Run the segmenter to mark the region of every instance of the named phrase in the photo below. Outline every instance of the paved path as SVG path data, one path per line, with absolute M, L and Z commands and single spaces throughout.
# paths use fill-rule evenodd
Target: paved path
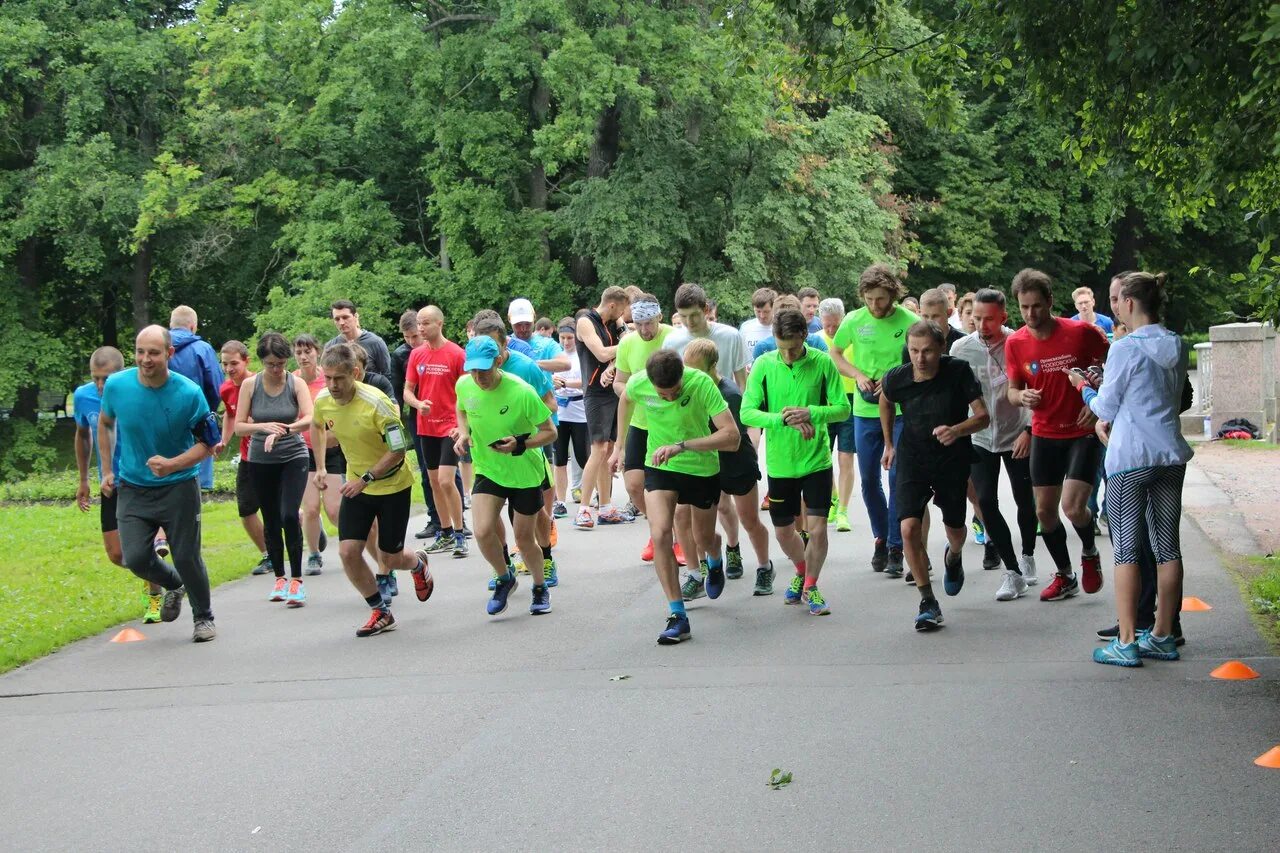
M 867 529 L 836 535 L 823 585 L 834 612 L 820 619 L 751 593 L 751 579 L 733 582 L 721 600 L 692 605 L 694 641 L 671 649 L 654 644 L 666 614 L 653 572 L 636 557 L 645 535 L 641 524 L 584 533 L 563 527 L 559 552 L 564 582 L 547 617 L 528 616 L 526 580 L 505 617 L 489 620 L 480 559 L 436 561 L 436 596 L 420 605 L 405 578 L 395 633 L 360 641 L 352 633 L 367 611 L 336 569 L 308 581 L 312 602 L 299 612 L 266 602 L 267 578 L 245 579 L 214 592 L 220 638 L 204 647 L 189 643 L 190 621 L 144 628 L 149 640 L 124 646 L 94 637 L 0 679 L 0 848 L 7 850 L 654 849 L 992 850 L 1097 849 L 1275 850 L 1280 773 L 1253 766 L 1253 758 L 1280 742 L 1280 667 L 1249 622 L 1236 589 L 1196 527 L 1184 527 L 1189 593 L 1213 603 L 1213 612 L 1187 614 L 1185 660 L 1127 672 L 1090 663 L 1094 630 L 1113 621 L 1111 591 L 1054 604 L 993 601 L 999 572 L 981 572 L 978 546 L 966 547 L 969 581 L 960 596 L 943 602 L 948 627 L 933 635 L 914 633 L 915 588 L 870 572 Z M 1265 676 L 1253 682 L 1216 682 L 1207 673 L 1226 658 L 1245 658 Z M 779 792 L 765 786 L 772 767 L 792 771 L 795 783 Z

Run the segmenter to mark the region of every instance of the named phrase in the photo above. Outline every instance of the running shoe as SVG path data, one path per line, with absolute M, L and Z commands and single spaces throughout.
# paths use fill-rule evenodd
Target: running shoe
M 681 589 L 682 599 L 687 602 L 695 600 L 706 596 L 705 585 L 703 577 L 699 574 L 691 572 L 686 575 L 686 579 Z
M 586 507 L 582 507 L 579 511 L 574 522 L 574 526 L 581 530 L 590 530 L 594 528 L 595 524 L 591 514 L 590 509 Z
M 1093 652 L 1093 660 L 1098 663 L 1126 667 L 1137 667 L 1142 666 L 1138 642 L 1123 644 L 1116 638 L 1101 648 L 1096 648 Z
M 840 508 L 837 512 L 835 521 L 837 532 L 847 532 L 851 531 L 851 526 L 846 508 Z
M 799 535 L 806 549 L 810 539 L 807 530 L 802 529 L 799 531 Z
M 673 553 L 678 566 L 684 567 L 687 566 L 687 561 L 680 543 L 676 542 L 673 546 Z
M 743 577 L 744 570 L 740 548 L 726 548 L 725 563 L 725 576 L 730 579 L 739 579 Z
M 306 575 L 311 576 L 319 575 L 322 573 L 323 559 L 319 553 L 314 553 L 308 556 L 305 572 Z
M 394 569 L 387 574 L 388 581 L 388 585 L 391 596 L 395 597 L 399 595 L 398 583 Z
M 707 597 L 713 600 L 717 599 L 723 592 L 726 580 L 725 572 L 723 562 L 718 568 L 710 566 L 709 562 L 702 560 L 702 565 L 706 566 L 707 570 L 705 578 L 705 586 Z
M 895 578 L 903 576 L 904 572 L 904 556 L 901 548 L 890 548 L 888 552 L 887 562 L 884 569 L 886 576 Z
M 1118 625 L 1114 625 L 1099 630 L 1095 633 L 1099 641 L 1108 641 L 1116 639 L 1119 634 L 1119 630 Z M 1185 639 L 1182 633 L 1180 626 L 1174 626 L 1173 635 L 1176 648 L 1185 645 Z M 1149 627 L 1145 628 L 1139 627 L 1137 633 L 1149 632 L 1153 629 Z
M 305 588 L 303 583 L 300 579 L 294 578 L 290 580 L 286 597 L 286 607 L 295 608 L 305 606 L 307 597 Z
M 534 615 L 539 615 L 551 612 L 550 594 L 546 584 L 541 586 L 534 586 L 532 590 L 532 599 L 530 607 L 530 613 Z
M 509 564 L 516 574 L 529 574 L 529 570 L 521 553 L 517 551 L 510 554 Z
M 622 510 L 623 513 L 632 516 L 633 520 L 642 514 L 632 501 L 629 500 Z
M 322 523 L 318 540 L 318 551 L 326 551 L 328 540 L 327 534 Z
M 435 522 L 430 522 L 422 529 L 414 534 L 414 538 L 419 539 L 433 539 L 439 534 L 440 530 L 439 526 Z
M 1100 554 L 1095 550 L 1090 554 L 1082 554 L 1081 561 L 1082 570 L 1081 575 L 1081 586 L 1086 594 L 1095 594 L 1103 587 L 1104 580 L 1101 570 Z
M 167 623 L 175 621 L 180 615 L 182 607 L 182 601 L 185 594 L 185 587 L 180 587 L 176 589 L 166 591 L 163 595 L 163 602 L 161 608 L 161 621 Z
M 549 540 L 549 546 L 555 548 L 558 544 L 558 526 L 553 519 L 550 527 Z
M 816 587 L 811 587 L 805 595 L 809 610 L 809 615 L 817 616 L 830 614 L 829 608 L 825 600 L 822 595 Z
M 489 591 L 495 590 L 500 576 L 495 570 L 491 575 L 487 587 Z M 514 568 L 508 563 L 508 571 L 514 574 Z
M 419 566 L 415 567 L 410 573 L 414 583 L 415 595 L 420 602 L 426 602 L 430 597 L 434 588 L 434 580 L 429 570 L 427 556 L 424 550 L 414 552 L 421 562 Z
M 652 562 L 654 558 L 654 546 L 652 538 L 650 537 L 641 552 L 641 560 L 644 562 Z
M 770 509 L 770 499 L 767 493 L 762 497 L 761 507 L 760 507 L 762 511 L 766 511 Z
M 389 585 L 389 579 L 387 575 L 376 574 L 375 579 L 379 593 L 383 601 L 384 607 L 389 608 L 392 602 L 392 598 Z
M 667 620 L 666 627 L 659 635 L 657 641 L 661 645 L 674 645 L 691 638 L 690 624 L 686 614 L 670 614 Z
M 917 617 L 915 619 L 915 630 L 920 631 L 931 631 L 941 627 L 944 621 L 940 606 L 935 598 L 921 600 Z
M 877 538 L 875 541 L 871 565 L 874 572 L 882 572 L 886 570 L 888 558 L 888 549 L 885 540 Z
M 829 512 L 827 518 L 827 524 L 834 524 L 836 519 L 837 509 L 837 505 L 833 502 L 829 508 Z
M 156 554 L 162 559 L 166 557 L 170 554 L 170 549 L 166 538 L 158 537 L 154 541 L 154 549 Z
M 467 525 L 464 520 L 462 531 L 465 539 L 472 539 L 474 535 L 470 528 Z
M 1101 511 L 1097 517 L 1095 521 L 1103 527 L 1109 527 L 1109 520 L 1105 511 Z
M 1140 657 L 1166 661 L 1173 661 L 1180 659 L 1180 654 L 1177 649 L 1177 645 L 1175 636 L 1158 637 L 1149 631 L 1139 632 L 1137 639 L 1137 652 Z
M 471 494 L 464 494 L 462 499 L 464 508 L 464 510 L 469 510 L 471 507 Z
M 787 589 L 784 593 L 784 605 L 791 605 L 800 604 L 803 598 L 803 591 L 804 577 L 799 575 L 793 575 Z
M 599 512 L 597 519 L 597 523 L 601 525 L 628 524 L 635 521 L 635 517 L 613 506 L 610 506 Z
M 1015 571 L 1006 570 L 1006 575 L 995 597 L 996 601 L 1011 601 L 1023 596 L 1028 588 L 1025 579 Z
M 764 596 L 773 594 L 774 569 L 770 560 L 768 567 L 758 567 L 756 571 L 756 582 L 753 591 L 753 595 L 758 596 Z
M 567 517 L 568 511 L 564 502 L 558 500 L 553 503 L 553 508 L 552 513 L 554 518 L 558 519 Z
M 356 630 L 356 636 L 361 638 L 375 635 L 381 633 L 394 630 L 396 626 L 396 622 L 390 610 L 384 608 L 372 609 L 369 620 L 361 627 Z
M 164 598 L 164 594 L 148 595 L 147 596 L 147 606 L 142 620 L 144 624 L 157 623 L 161 621 L 161 609 Z
M 443 533 L 438 534 L 434 541 L 425 548 L 427 554 L 440 554 L 452 551 L 454 544 L 454 537 L 450 535 L 446 535 Z
M 1040 599 L 1045 602 L 1062 600 L 1077 595 L 1079 591 L 1079 584 L 1074 574 L 1065 576 L 1056 572 L 1049 585 L 1041 592 Z
M 1025 554 L 1020 556 L 1019 563 L 1019 568 L 1028 586 L 1034 586 L 1038 584 L 1038 578 L 1036 574 L 1036 567 L 1034 555 L 1027 555 Z
M 544 580 L 545 587 L 558 587 L 558 568 L 554 558 L 545 558 L 543 562 Z
M 582 504 L 582 494 L 580 488 L 573 488 L 571 491 L 571 500 L 577 504 Z
M 913 573 L 908 570 L 904 570 L 904 581 L 910 585 L 917 586 Z M 934 571 L 931 561 L 932 560 L 927 558 L 926 568 L 927 574 L 931 577 Z
M 962 562 L 962 556 L 957 553 L 953 553 L 948 545 L 944 551 L 944 590 L 948 596 L 956 596 L 963 588 L 965 577 Z
M 210 641 L 216 638 L 216 629 L 212 619 L 199 619 L 194 622 L 193 629 L 193 642 L 201 643 Z
M 593 496 L 590 502 L 590 506 L 592 509 L 599 510 L 600 508 L 599 495 L 597 491 Z
M 469 553 L 469 546 L 465 537 L 459 536 L 455 536 L 454 545 L 452 551 L 452 556 L 459 559 L 467 557 Z
M 281 602 L 286 599 L 288 582 L 286 578 L 282 577 L 277 577 L 272 590 L 269 595 L 268 600 L 272 602 Z
M 997 569 L 1001 567 L 1001 561 L 998 550 L 994 544 L 988 540 L 984 546 L 984 550 L 982 564 L 983 569 L 988 571 Z
M 273 567 L 269 557 L 264 555 L 256 565 L 252 569 L 251 574 L 257 576 L 269 574 L 273 573 Z
M 981 545 L 985 545 L 988 541 L 983 523 L 974 515 L 971 520 L 971 529 L 973 533 L 973 538 L 975 543 Z
M 1102 532 L 1097 516 L 1095 516 L 1092 521 L 1092 531 L 1094 536 L 1098 537 L 1102 535 Z
M 492 597 L 487 603 L 486 608 L 488 615 L 495 616 L 504 612 L 507 608 L 509 596 L 518 588 L 518 580 L 513 574 L 498 578 Z

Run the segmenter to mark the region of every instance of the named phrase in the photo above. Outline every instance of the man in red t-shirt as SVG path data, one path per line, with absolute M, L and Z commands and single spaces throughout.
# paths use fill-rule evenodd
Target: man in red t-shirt
M 1103 449 L 1093 430 L 1095 419 L 1069 381 L 1069 370 L 1086 368 L 1104 362 L 1109 345 L 1101 330 L 1090 324 L 1052 316 L 1052 281 L 1046 273 L 1025 268 L 1013 279 L 1013 291 L 1026 325 L 1007 338 L 1005 349 L 1009 401 L 1032 410 L 1030 471 L 1043 538 L 1058 572 L 1041 594 L 1041 601 L 1054 601 L 1073 597 L 1082 585 L 1086 593 L 1096 593 L 1103 585 L 1100 560 L 1095 544 L 1092 517 L 1087 505 Z M 1073 525 L 1082 542 L 1082 577 L 1079 583 L 1073 573 L 1059 507 Z
M 273 569 L 266 549 L 263 524 L 259 514 L 261 504 L 251 477 L 248 456 L 249 436 L 241 438 L 236 483 L 238 513 L 245 531 L 262 556 L 252 570 L 255 575 L 272 573 Z M 220 387 L 219 394 L 223 404 L 222 438 L 214 451 L 215 458 L 221 454 L 232 437 L 241 384 L 253 374 L 248 371 L 248 348 L 239 340 L 229 340 L 222 346 L 220 354 L 223 371 L 226 378 Z
M 433 494 L 440 517 L 441 529 L 435 540 L 425 549 L 429 553 L 452 551 L 454 557 L 465 557 L 468 553 L 461 498 L 454 484 L 455 473 L 459 462 L 451 434 L 458 428 L 456 383 L 464 373 L 465 354 L 461 347 L 443 336 L 444 315 L 437 306 L 427 306 L 418 311 L 418 321 L 423 343 L 411 352 L 406 368 L 403 396 L 406 405 L 417 412 L 417 453 L 429 472 Z

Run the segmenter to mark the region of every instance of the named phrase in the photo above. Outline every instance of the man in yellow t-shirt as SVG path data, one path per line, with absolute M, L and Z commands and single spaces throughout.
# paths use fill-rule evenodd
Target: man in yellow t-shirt
M 435 584 L 429 572 L 425 552 L 409 552 L 404 546 L 410 512 L 413 475 L 403 462 L 411 441 L 400 419 L 398 407 L 382 392 L 359 381 L 361 365 L 351 344 L 339 343 L 326 349 L 321 360 L 327 387 L 316 396 L 311 429 L 312 447 L 326 447 L 328 431 L 336 435 L 347 460 L 347 480 L 340 488 L 342 499 L 339 514 L 339 555 L 348 578 L 373 611 L 366 623 L 356 631 L 356 637 L 365 637 L 395 629 L 396 623 L 390 609 L 390 600 L 383 597 L 362 555 L 375 522 L 377 526 L 377 546 L 381 563 L 391 570 L 402 569 L 411 571 L 419 601 L 427 601 Z M 323 492 L 328 486 L 324 454 L 317 454 L 314 483 Z

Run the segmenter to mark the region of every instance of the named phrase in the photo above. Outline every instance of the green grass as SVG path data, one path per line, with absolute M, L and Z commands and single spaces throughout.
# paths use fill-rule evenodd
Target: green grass
M 60 505 L 0 506 L 0 552 L 8 556 L 0 564 L 0 672 L 7 671 L 70 643 L 125 621 L 140 618 L 143 611 L 142 581 L 126 570 L 110 563 L 103 550 L 96 506 L 86 513 L 66 504 Z M 203 512 L 203 553 L 213 586 L 245 575 L 255 560 L 255 550 L 242 530 L 234 502 L 206 502 Z
M 1254 612 L 1267 630 L 1272 641 L 1280 645 L 1280 557 L 1269 556 L 1267 557 L 1252 557 L 1249 561 L 1256 570 L 1256 574 L 1246 580 L 1246 589 L 1249 602 Z
M 72 469 L 32 475 L 12 483 L 0 483 L 0 503 L 61 502 L 74 502 L 78 481 L 77 471 Z M 214 466 L 214 487 L 211 493 L 216 497 L 232 497 L 235 492 L 236 469 L 220 458 Z M 96 494 L 97 482 L 96 467 L 90 471 L 91 488 Z

